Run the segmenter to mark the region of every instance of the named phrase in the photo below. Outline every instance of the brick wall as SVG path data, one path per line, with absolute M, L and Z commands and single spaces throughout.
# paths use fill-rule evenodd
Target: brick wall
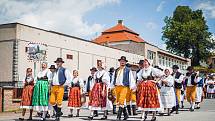
M 3 100 L 3 111 L 14 111 L 18 109 L 19 109 L 20 103 L 21 102 L 14 100 L 16 99 L 13 99 L 14 92 L 14 88 L 3 88 L 3 97 L 4 95 Z

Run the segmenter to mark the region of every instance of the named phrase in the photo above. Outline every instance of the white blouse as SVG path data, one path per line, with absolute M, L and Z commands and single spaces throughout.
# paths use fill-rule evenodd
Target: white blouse
M 174 77 L 172 75 L 168 75 L 170 76 L 167 76 L 161 80 L 167 81 L 167 86 L 171 86 L 170 87 L 174 85 Z M 164 84 L 163 86 L 165 86 Z
M 151 67 L 141 69 L 137 75 L 138 79 L 137 77 L 138 81 L 140 81 L 144 78 L 146 78 L 152 74 L 153 77 L 162 77 L 164 75 L 163 71 L 160 70 L 156 68 L 154 68 L 150 66 Z
M 102 76 L 104 76 L 102 78 L 102 82 L 106 84 L 109 89 L 110 85 L 110 77 L 107 71 L 103 70 L 100 71 L 99 69 L 95 74 L 94 77 L 95 75 L 94 79 L 99 78 Z

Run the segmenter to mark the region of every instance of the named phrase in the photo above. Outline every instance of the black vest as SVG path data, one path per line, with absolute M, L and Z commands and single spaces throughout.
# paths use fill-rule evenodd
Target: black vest
M 177 89 L 181 89 L 182 87 L 182 83 L 177 83 L 179 82 L 174 81 L 174 87 Z M 175 79 L 179 79 L 182 74 L 180 72 L 176 72 L 175 77 Z

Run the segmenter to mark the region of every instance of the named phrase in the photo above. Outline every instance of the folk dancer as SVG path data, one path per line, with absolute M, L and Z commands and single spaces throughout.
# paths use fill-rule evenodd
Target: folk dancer
M 198 76 L 197 78 L 197 82 L 196 95 L 196 101 L 195 102 L 197 106 L 196 109 L 200 109 L 200 103 L 202 102 L 203 98 L 203 94 L 204 80 L 202 77 Z
M 210 78 L 206 81 L 207 87 L 207 96 L 209 99 L 214 98 L 215 98 L 215 74 L 212 74 L 208 77 Z
M 183 74 L 179 72 L 179 68 L 178 65 L 173 65 L 172 70 L 173 68 L 173 72 L 172 75 L 174 78 L 174 86 L 176 97 L 176 106 L 173 107 L 171 112 L 169 113 L 173 113 L 175 110 L 177 115 L 178 114 L 179 114 L 178 108 L 179 110 L 180 104 L 179 106 L 181 99 L 181 90 L 183 85 L 182 83 L 184 79 L 184 78 Z
M 163 105 L 164 108 L 167 109 L 168 113 L 167 113 L 169 117 L 170 113 L 170 109 L 176 105 L 176 98 L 174 88 L 174 77 L 171 75 L 172 71 L 171 73 L 172 69 L 170 68 L 168 68 L 164 70 L 165 76 L 166 77 L 162 78 L 161 85 L 160 93 L 161 97 L 161 101 Z
M 196 91 L 197 77 L 197 73 L 195 73 L 193 68 L 194 67 L 190 66 L 187 68 L 188 72 L 186 74 L 186 80 L 185 78 L 186 88 L 186 94 L 187 100 L 190 104 L 190 111 L 193 112 L 194 110 L 196 95 Z
M 120 67 L 116 69 L 114 76 L 114 79 L 111 84 L 111 88 L 114 89 L 115 89 L 116 99 L 116 103 L 119 107 L 117 115 L 117 120 L 121 120 L 121 116 L 123 112 L 124 115 L 124 120 L 127 120 L 128 118 L 128 116 L 125 103 L 126 103 L 127 92 L 128 93 L 131 89 L 134 93 L 136 89 L 136 82 L 133 76 L 133 74 L 130 68 L 126 67 L 126 63 L 128 62 L 125 56 L 121 56 L 120 60 L 119 58 L 118 60 L 120 64 Z
M 26 109 L 30 109 L 30 115 L 28 120 L 32 120 L 33 107 L 32 106 L 32 99 L 34 84 L 34 79 L 32 75 L 32 70 L 31 68 L 27 68 L 26 73 L 25 79 L 23 81 L 23 85 L 24 85 L 22 93 L 22 98 L 20 108 L 23 109 L 22 112 L 22 117 L 18 119 L 20 120 L 24 120 L 25 112 L 26 114 Z
M 112 110 L 112 105 L 110 101 L 108 99 L 108 91 L 110 87 L 110 78 L 107 71 L 106 72 L 102 66 L 102 62 L 98 62 L 97 65 L 98 70 L 95 75 L 95 83 L 92 89 L 91 93 L 91 97 L 89 109 L 91 110 L 91 113 L 89 117 L 88 117 L 91 121 L 93 118 L 94 114 L 94 110 L 100 110 L 104 111 L 103 117 L 100 119 L 105 120 L 107 119 L 107 110 Z
M 48 79 L 49 71 L 47 67 L 47 63 L 45 62 L 42 63 L 42 68 L 40 72 L 38 74 L 36 80 L 37 80 L 35 85 L 34 88 L 32 101 L 32 105 L 33 105 L 35 110 L 39 112 L 42 112 L 43 113 L 41 119 L 42 120 L 44 121 L 45 120 L 48 109 L 49 101 L 49 83 Z
M 152 61 L 147 59 L 144 59 L 144 68 L 140 70 L 139 74 L 138 75 L 138 79 L 137 96 L 137 105 L 139 109 L 143 111 L 142 114 L 141 118 L 144 120 L 148 119 L 147 118 L 147 115 L 148 111 L 152 111 L 153 115 L 151 121 L 156 121 L 156 111 L 160 111 L 161 109 L 161 102 L 160 95 L 158 91 L 158 88 L 156 84 L 155 78 L 161 78 L 164 74 L 161 70 L 152 67 Z
M 92 67 L 90 70 L 91 74 L 88 78 L 86 85 L 86 92 L 89 97 L 89 100 L 92 100 L 92 95 L 91 94 L 93 87 L 95 83 L 95 73 L 97 72 L 97 68 L 96 67 Z M 98 117 L 98 111 L 96 110 L 94 110 L 94 114 L 93 117 Z M 90 103 L 90 101 L 88 104 L 89 107 Z
M 60 120 L 60 116 L 64 115 L 63 114 L 61 111 L 63 98 L 64 94 L 64 85 L 70 84 L 69 83 L 70 79 L 71 81 L 71 76 L 70 71 L 62 66 L 64 62 L 62 58 L 57 58 L 55 62 L 57 66 L 56 72 L 54 74 L 52 83 L 50 99 L 50 103 L 53 107 L 56 113 L 56 119 L 54 120 L 58 121 Z
M 70 109 L 70 113 L 72 113 L 67 116 L 69 117 L 73 117 L 73 110 L 76 109 L 77 109 L 77 113 L 76 117 L 79 117 L 79 114 L 81 106 L 81 94 L 83 93 L 83 89 L 84 83 L 82 79 L 77 76 L 79 76 L 78 71 L 79 70 L 73 70 L 73 77 L 69 86 L 70 86 L 69 96 L 68 103 L 68 108 Z

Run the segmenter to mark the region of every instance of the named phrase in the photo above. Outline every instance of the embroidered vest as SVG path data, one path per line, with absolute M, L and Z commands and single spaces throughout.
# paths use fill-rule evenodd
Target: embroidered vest
M 93 77 L 91 76 L 88 77 L 87 88 L 87 92 L 91 91 L 90 90 L 90 82 L 92 81 Z
M 127 67 L 124 68 L 123 77 L 123 86 L 125 86 L 129 87 L 129 77 L 130 69 Z M 113 84 L 115 85 L 116 84 L 116 80 L 119 68 L 117 68 L 115 72 L 114 80 L 112 81 L 114 81 Z
M 66 71 L 66 69 L 62 67 L 58 69 L 58 76 L 59 84 L 62 85 L 66 82 L 65 69 Z
M 191 76 L 191 83 L 192 85 L 196 85 L 198 83 L 195 82 L 196 74 L 197 73 L 193 73 L 189 74 L 191 73 L 186 73 L 186 76 Z M 186 79 L 185 82 L 186 86 L 188 82 L 188 79 Z

